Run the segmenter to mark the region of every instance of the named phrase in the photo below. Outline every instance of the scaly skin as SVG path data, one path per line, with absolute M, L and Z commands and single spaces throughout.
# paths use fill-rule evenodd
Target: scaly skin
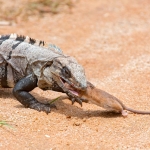
M 45 41 L 38 41 L 28 37 L 23 36 L 19 36 L 15 34 L 8 35 L 4 35 L 0 36 L 0 87 L 13 88 L 13 93 L 17 100 L 25 106 L 40 111 L 44 111 L 49 114 L 50 110 L 50 104 L 43 104 L 37 101 L 29 92 L 33 90 L 36 86 L 44 90 L 51 90 L 66 93 L 69 97 L 72 102 L 76 101 L 82 105 L 82 100 L 75 95 L 75 91 L 82 90 L 80 91 L 85 91 L 87 86 L 86 79 L 83 67 L 72 57 L 64 55 L 58 47 L 54 45 L 50 45 L 49 47 L 45 47 Z M 66 87 L 66 84 L 71 85 Z

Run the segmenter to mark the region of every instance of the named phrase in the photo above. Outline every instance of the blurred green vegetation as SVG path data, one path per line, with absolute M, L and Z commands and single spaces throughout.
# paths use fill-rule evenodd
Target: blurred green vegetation
M 27 10 L 29 11 L 30 9 L 31 13 L 34 11 L 38 11 L 39 13 L 43 13 L 50 12 L 54 14 L 58 13 L 62 11 L 64 11 L 64 10 L 66 7 L 70 9 L 73 7 L 73 2 L 70 0 L 38 0 L 34 2 L 29 2 L 27 6 Z
M 1 11 L 0 16 L 0 20 L 14 20 L 19 17 L 22 18 L 26 19 L 30 16 L 35 16 L 35 15 L 39 17 L 40 16 L 45 14 L 46 13 L 55 14 L 65 12 L 70 13 L 73 6 L 74 6 L 74 2 L 71 0 L 28 0 L 24 1 L 15 0 L 15 1 L 13 4 L 10 0 L 6 1 L 0 0 L 0 9 Z M 18 3 L 16 2 L 18 1 Z
M 12 127 L 7 121 L 1 120 L 0 121 L 0 128 L 2 126 L 6 126 L 10 128 L 12 128 Z

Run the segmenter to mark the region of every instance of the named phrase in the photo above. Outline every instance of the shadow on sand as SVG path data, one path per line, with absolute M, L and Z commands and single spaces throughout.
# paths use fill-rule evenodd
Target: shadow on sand
M 52 111 L 56 113 L 64 114 L 64 115 L 73 117 L 82 118 L 80 119 L 87 117 L 85 118 L 97 117 L 110 118 L 123 117 L 120 114 L 114 113 L 104 110 L 83 110 L 84 106 L 84 102 L 82 107 L 79 105 L 78 104 L 72 105 L 71 102 L 72 101 L 68 100 L 69 102 L 66 103 L 66 101 L 61 100 L 59 101 L 54 102 L 55 106 L 56 104 L 56 109 L 54 105 L 52 105 L 51 110 Z M 5 98 L 10 98 L 15 100 L 17 99 L 13 96 L 12 91 L 12 89 L 1 89 L 0 92 L 0 97 Z M 51 101 L 51 99 L 46 98 L 38 94 L 39 93 L 32 92 L 33 95 L 41 102 L 46 103 Z M 21 108 L 20 109 L 24 107 L 25 106 L 21 105 L 22 104 L 14 106 L 17 108 Z M 88 105 L 90 105 L 89 103 Z

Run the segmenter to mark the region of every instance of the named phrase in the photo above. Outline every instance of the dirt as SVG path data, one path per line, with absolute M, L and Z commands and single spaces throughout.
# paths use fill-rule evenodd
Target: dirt
M 29 18 L 29 20 L 25 20 L 18 18 L 17 23 L 10 26 L 0 26 L 0 34 L 15 33 L 27 35 L 36 39 L 41 39 L 57 45 L 63 49 L 64 53 L 73 56 L 84 66 L 87 78 L 92 83 L 99 88 L 115 96 L 124 102 L 126 105 L 139 110 L 150 110 L 150 105 L 149 101 L 150 97 L 150 38 L 150 4 L 149 0 L 124 0 L 120 1 L 116 0 L 81 0 L 76 2 L 75 5 L 71 11 L 71 13 L 63 12 L 56 15 L 48 14 L 41 17 L 35 16 Z M 15 99 L 11 93 L 11 89 L 0 89 L 0 119 L 9 121 L 13 128 L 9 128 L 6 126 L 0 127 L 0 149 L 11 150 L 57 150 L 61 149 L 70 150 L 76 150 L 80 149 L 87 150 L 94 149 L 109 150 L 124 150 L 128 149 L 131 150 L 135 149 L 146 150 L 150 150 L 150 115 L 140 115 L 129 113 L 127 118 L 106 111 L 96 105 L 84 103 L 82 108 L 79 104 L 71 105 L 70 100 L 56 101 L 57 109 L 52 109 L 51 113 L 47 115 L 43 112 L 38 112 L 34 110 L 25 108 Z M 31 92 L 39 101 L 48 101 L 62 94 L 50 91 L 43 91 L 37 88 Z

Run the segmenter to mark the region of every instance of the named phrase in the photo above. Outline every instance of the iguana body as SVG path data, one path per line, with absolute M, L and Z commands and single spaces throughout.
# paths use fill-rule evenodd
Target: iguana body
M 36 87 L 38 87 L 44 90 L 50 90 L 67 93 L 71 99 L 74 98 L 75 90 L 85 90 L 87 86 L 86 81 L 84 70 L 81 65 L 79 65 L 77 61 L 73 58 L 69 56 L 64 55 L 60 49 L 52 45 L 47 48 L 44 47 L 45 44 L 44 41 L 40 41 L 36 42 L 36 40 L 23 36 L 19 36 L 15 34 L 8 35 L 4 35 L 0 36 L 0 87 L 5 88 L 13 88 L 13 94 L 17 99 L 20 102 L 26 107 L 32 108 L 41 111 L 50 112 L 50 106 L 47 104 L 43 104 L 37 101 L 29 92 Z M 72 89 L 67 89 L 64 85 L 67 84 L 71 85 Z

